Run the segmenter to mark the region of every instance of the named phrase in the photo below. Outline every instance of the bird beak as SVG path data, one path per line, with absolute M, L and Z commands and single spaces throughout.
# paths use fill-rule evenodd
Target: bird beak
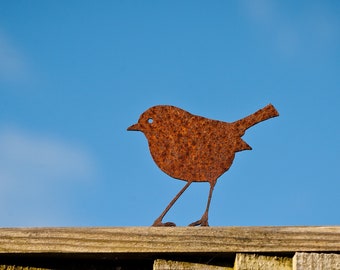
M 129 131 L 140 131 L 140 127 L 138 123 L 136 124 L 132 125 L 126 129 Z

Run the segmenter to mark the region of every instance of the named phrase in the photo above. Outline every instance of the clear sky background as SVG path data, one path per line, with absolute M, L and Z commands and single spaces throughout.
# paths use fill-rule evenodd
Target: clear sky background
M 171 104 L 205 117 L 231 122 L 247 116 L 271 102 L 280 111 L 280 117 L 268 120 L 248 130 L 243 138 L 254 150 L 237 153 L 232 168 L 219 178 L 212 200 L 209 222 L 212 226 L 267 225 L 339 225 L 340 187 L 339 161 L 340 63 L 340 1 L 334 1 L 53 1 L 17 1 L 0 2 L 0 226 L 150 226 L 172 198 L 186 183 L 167 176 L 155 165 L 150 155 L 146 139 L 142 133 L 127 132 L 126 128 L 137 121 L 141 113 L 151 106 L 159 104 Z M 190 186 L 164 219 L 185 226 L 201 217 L 205 207 L 209 188 L 208 183 L 198 183 Z

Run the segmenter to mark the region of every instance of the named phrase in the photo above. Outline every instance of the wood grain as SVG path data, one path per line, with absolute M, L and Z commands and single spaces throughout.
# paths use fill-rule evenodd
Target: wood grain
M 237 253 L 235 261 L 234 270 L 274 270 L 272 269 L 279 270 L 292 270 L 292 259 L 290 258 L 274 256 L 266 256 L 254 254 L 242 253 Z
M 174 227 L 170 228 L 158 227 L 108 227 L 52 228 L 0 228 L 0 254 L 17 253 L 111 253 L 120 254 L 124 253 L 145 254 L 155 253 L 159 254 L 166 253 L 230 253 L 234 254 L 238 252 L 280 252 L 284 253 L 303 252 L 340 252 L 340 226 L 334 227 L 208 227 L 204 228 L 186 227 Z
M 317 270 L 321 269 L 334 270 L 339 270 L 340 268 L 340 254 L 334 254 L 314 253 L 296 253 L 293 258 L 293 270 Z
M 155 260 L 153 267 L 153 270 L 174 270 L 172 269 L 181 270 L 233 270 L 233 268 L 221 266 L 218 266 L 203 264 L 188 262 L 177 261 L 165 260 Z

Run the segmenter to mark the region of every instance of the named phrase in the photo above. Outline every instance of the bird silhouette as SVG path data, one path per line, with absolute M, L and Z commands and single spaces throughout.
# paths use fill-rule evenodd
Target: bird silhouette
M 189 226 L 209 226 L 208 219 L 208 213 L 213 190 L 217 180 L 221 175 L 229 169 L 232 164 L 236 152 L 253 149 L 241 138 L 247 129 L 260 122 L 279 115 L 277 111 L 273 105 L 269 104 L 256 112 L 242 119 L 231 123 L 214 120 L 192 114 L 184 110 L 174 106 L 162 105 L 152 107 L 142 113 L 137 123 L 129 127 L 127 131 L 139 131 L 143 132 L 148 141 L 150 151 L 153 159 L 159 168 L 171 177 L 188 182 L 184 186 L 168 205 L 162 213 L 154 222 L 152 226 L 177 226 L 172 222 L 163 223 L 163 218 L 177 200 L 189 186 L 192 182 L 210 182 L 210 188 L 208 199 L 205 211 L 200 219 L 190 224 Z

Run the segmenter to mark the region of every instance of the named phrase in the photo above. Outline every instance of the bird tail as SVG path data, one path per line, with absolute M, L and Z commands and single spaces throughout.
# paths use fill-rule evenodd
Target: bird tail
M 278 112 L 272 104 L 268 104 L 268 105 L 252 114 L 244 118 L 239 120 L 232 123 L 239 131 L 241 133 L 238 135 L 242 136 L 248 128 L 249 128 L 260 122 L 267 120 L 271 118 L 279 116 Z

